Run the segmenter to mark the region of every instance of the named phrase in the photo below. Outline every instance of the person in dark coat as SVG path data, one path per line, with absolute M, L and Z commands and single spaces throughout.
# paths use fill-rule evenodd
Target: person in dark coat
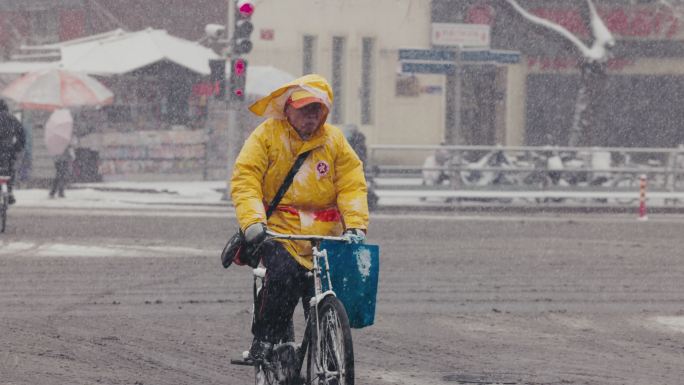
M 14 204 L 16 200 L 13 194 L 13 187 L 15 176 L 15 164 L 18 154 L 24 149 L 25 143 L 25 135 L 24 128 L 17 118 L 11 114 L 5 101 L 0 99 L 0 175 L 6 175 L 11 177 L 8 184 L 9 196 L 9 204 Z
M 73 147 L 69 144 L 62 154 L 54 157 L 55 168 L 56 172 L 49 195 L 50 198 L 54 198 L 56 193 L 61 198 L 65 198 L 64 190 L 68 180 L 73 161 L 75 157 Z
M 379 198 L 374 190 L 374 180 L 372 174 L 373 174 L 372 170 L 369 170 L 367 166 L 367 156 L 368 152 L 366 142 L 366 137 L 358 128 L 355 124 L 348 124 L 344 126 L 343 131 L 344 135 L 350 145 L 364 165 L 364 170 L 367 183 L 368 193 L 367 192 L 368 202 L 368 206 L 370 210 L 376 209 Z

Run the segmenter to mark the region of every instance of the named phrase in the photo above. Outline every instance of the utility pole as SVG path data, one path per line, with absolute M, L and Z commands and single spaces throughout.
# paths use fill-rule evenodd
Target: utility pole
M 232 176 L 232 172 L 239 150 L 237 142 L 238 142 L 237 115 L 237 106 L 231 94 L 227 96 L 227 136 L 228 140 L 227 147 L 227 195 L 230 191 L 230 183 Z M 223 55 L 227 63 L 231 63 L 233 54 L 232 49 L 234 46 L 235 33 L 231 28 L 234 24 L 235 11 L 237 6 L 237 0 L 228 0 L 226 20 L 226 32 L 231 34 L 227 39 L 227 44 Z M 231 72 L 232 75 L 232 67 Z
M 230 75 L 227 90 L 227 130 L 228 146 L 227 150 L 228 170 L 227 177 L 229 190 L 229 183 L 232 177 L 232 171 L 243 142 L 243 131 L 239 119 L 239 111 L 245 106 L 246 90 L 247 61 L 240 56 L 250 52 L 252 48 L 250 36 L 254 28 L 250 20 L 255 8 L 251 0 L 228 0 L 227 20 L 226 31 L 232 31 L 227 41 L 227 45 L 224 57 L 230 65 Z
M 453 49 L 454 55 L 453 65 L 453 70 L 447 71 L 446 76 L 445 105 L 445 142 L 449 145 L 463 145 L 463 138 L 461 116 L 461 97 L 462 93 L 461 89 L 462 77 L 462 64 L 460 60 L 460 48 Z

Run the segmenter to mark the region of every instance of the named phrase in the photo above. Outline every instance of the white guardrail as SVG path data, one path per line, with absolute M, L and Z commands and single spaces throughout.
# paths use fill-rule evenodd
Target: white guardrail
M 462 200 L 511 202 L 515 200 L 539 203 L 552 203 L 567 200 L 591 200 L 598 203 L 634 204 L 639 198 L 640 176 L 645 175 L 647 179 L 647 199 L 665 205 L 679 205 L 684 203 L 684 147 L 672 148 L 653 148 L 525 146 L 511 147 L 493 146 L 399 145 L 371 145 L 369 149 L 367 169 L 373 179 L 375 188 L 381 197 Z

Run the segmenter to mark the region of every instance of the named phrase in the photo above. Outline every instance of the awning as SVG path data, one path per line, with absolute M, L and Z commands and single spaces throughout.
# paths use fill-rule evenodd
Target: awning
M 61 62 L 64 68 L 74 71 L 79 71 L 94 75 L 118 75 L 130 72 L 164 60 L 172 62 L 199 74 L 206 75 L 210 74 L 209 60 L 218 58 L 217 54 L 212 50 L 197 43 L 169 35 L 165 30 L 148 29 L 131 33 L 123 32 L 118 36 L 111 37 L 100 40 L 68 45 L 61 47 Z
M 69 71 L 86 73 L 92 75 L 108 76 L 125 74 L 161 61 L 171 62 L 201 75 L 210 75 L 209 60 L 220 58 L 214 51 L 197 43 L 170 35 L 166 31 L 148 28 L 137 32 L 128 32 L 117 30 L 106 33 L 48 45 L 23 47 L 24 57 L 29 58 L 35 52 L 38 58 L 47 51 L 62 59 L 55 61 L 13 61 L 0 63 L 0 74 L 21 74 L 46 68 L 59 66 Z

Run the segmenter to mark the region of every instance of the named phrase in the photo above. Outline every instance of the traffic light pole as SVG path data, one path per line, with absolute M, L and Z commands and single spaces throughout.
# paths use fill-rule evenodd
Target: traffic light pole
M 238 105 L 232 96 L 229 90 L 227 97 L 227 136 L 228 140 L 227 147 L 227 190 L 230 195 L 230 183 L 235 162 L 239 152 L 240 139 L 241 135 L 237 126 L 238 123 L 237 114 Z M 232 54 L 233 42 L 235 38 L 231 27 L 234 25 L 235 11 L 237 4 L 237 0 L 229 0 L 226 21 L 226 30 L 230 35 L 227 40 L 227 44 L 225 57 L 227 62 L 230 63 L 233 55 Z M 231 74 L 233 70 L 231 67 Z
M 234 165 L 244 140 L 244 136 L 240 117 L 240 113 L 243 108 L 246 95 L 247 60 L 243 59 L 242 55 L 248 54 L 252 48 L 250 37 L 254 27 L 250 20 L 254 10 L 253 0 L 227 0 L 228 4 L 226 15 L 226 25 L 225 30 L 227 35 L 226 46 L 221 55 L 226 64 L 230 62 L 230 76 L 228 84 L 228 92 L 221 96 L 226 98 L 225 103 L 226 121 L 227 127 L 225 126 L 227 170 L 227 192 L 223 197 L 227 201 Z M 226 85 L 225 81 L 221 84 Z

